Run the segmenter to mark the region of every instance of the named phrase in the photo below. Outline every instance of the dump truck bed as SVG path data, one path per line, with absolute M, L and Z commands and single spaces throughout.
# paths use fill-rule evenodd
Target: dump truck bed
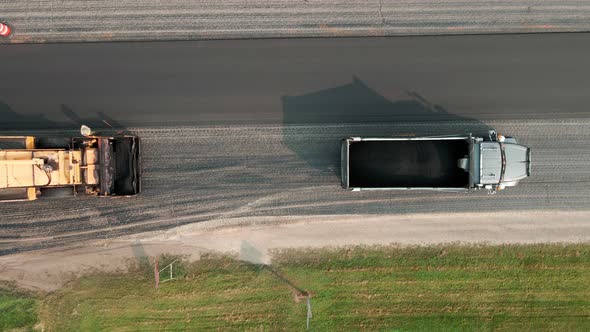
M 349 139 L 343 141 L 343 186 L 352 189 L 410 189 L 469 188 L 469 173 L 458 165 L 461 158 L 468 158 L 470 141 L 468 137 L 462 138 L 452 138 L 424 139 L 419 138 L 409 139 Z

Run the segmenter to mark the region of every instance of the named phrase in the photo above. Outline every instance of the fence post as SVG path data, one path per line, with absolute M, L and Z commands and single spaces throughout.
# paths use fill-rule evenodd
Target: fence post
M 307 329 L 308 331 L 310 328 L 310 321 L 312 317 L 311 303 L 310 299 L 311 297 L 308 292 L 307 297 L 307 317 L 306 321 Z
M 155 259 L 154 268 L 155 286 L 155 288 L 158 288 L 159 286 L 159 278 L 160 280 L 159 275 L 158 260 L 157 258 Z

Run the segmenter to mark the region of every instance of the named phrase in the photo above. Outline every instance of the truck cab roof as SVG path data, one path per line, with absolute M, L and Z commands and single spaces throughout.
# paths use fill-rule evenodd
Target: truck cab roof
M 484 141 L 473 145 L 474 152 L 473 156 L 472 181 L 482 186 L 503 184 L 508 185 L 513 185 L 530 175 L 530 149 L 521 145 L 510 142 Z
M 530 175 L 530 149 L 521 145 L 508 143 L 499 143 L 503 145 L 505 164 L 502 182 L 511 182 L 518 181 L 527 177 Z

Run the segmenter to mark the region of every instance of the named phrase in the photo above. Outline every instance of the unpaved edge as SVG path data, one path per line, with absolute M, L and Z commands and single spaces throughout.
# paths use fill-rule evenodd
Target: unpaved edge
M 215 225 L 226 224 L 232 226 L 212 228 L 207 222 L 192 224 L 160 232 L 145 233 L 116 239 L 99 241 L 75 248 L 28 252 L 0 257 L 0 280 L 15 281 L 20 287 L 51 292 L 73 278 L 96 271 L 112 272 L 125 270 L 130 259 L 141 257 L 154 257 L 164 253 L 184 256 L 189 260 L 197 260 L 205 252 L 217 252 L 239 255 L 241 259 L 263 264 L 270 263 L 269 252 L 274 249 L 336 247 L 356 245 L 428 245 L 446 243 L 479 244 L 578 243 L 590 242 L 590 220 L 588 212 L 567 212 L 542 211 L 522 213 L 478 213 L 398 215 L 388 216 L 367 215 L 241 218 L 214 222 Z

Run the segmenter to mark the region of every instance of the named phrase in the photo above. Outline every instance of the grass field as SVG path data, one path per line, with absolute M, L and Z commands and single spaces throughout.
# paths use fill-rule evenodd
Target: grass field
M 462 331 L 590 331 L 590 245 L 536 245 L 531 246 L 460 246 L 397 248 L 361 248 L 342 250 L 284 251 L 275 255 L 272 269 L 299 287 L 312 293 L 311 331 Z M 135 269 L 132 273 L 121 275 L 96 275 L 84 278 L 45 298 L 40 313 L 44 325 L 49 331 L 223 330 L 282 331 L 305 331 L 306 304 L 304 300 L 295 296 L 296 292 L 268 268 L 256 267 L 224 257 L 208 257 L 198 262 L 179 266 L 176 273 L 185 276 L 178 280 L 163 283 L 155 290 L 149 266 Z
M 0 287 L 0 331 L 9 331 L 11 330 L 26 331 L 32 330 L 37 321 L 37 307 L 38 301 L 33 294 L 15 291 L 13 285 L 3 284 Z

